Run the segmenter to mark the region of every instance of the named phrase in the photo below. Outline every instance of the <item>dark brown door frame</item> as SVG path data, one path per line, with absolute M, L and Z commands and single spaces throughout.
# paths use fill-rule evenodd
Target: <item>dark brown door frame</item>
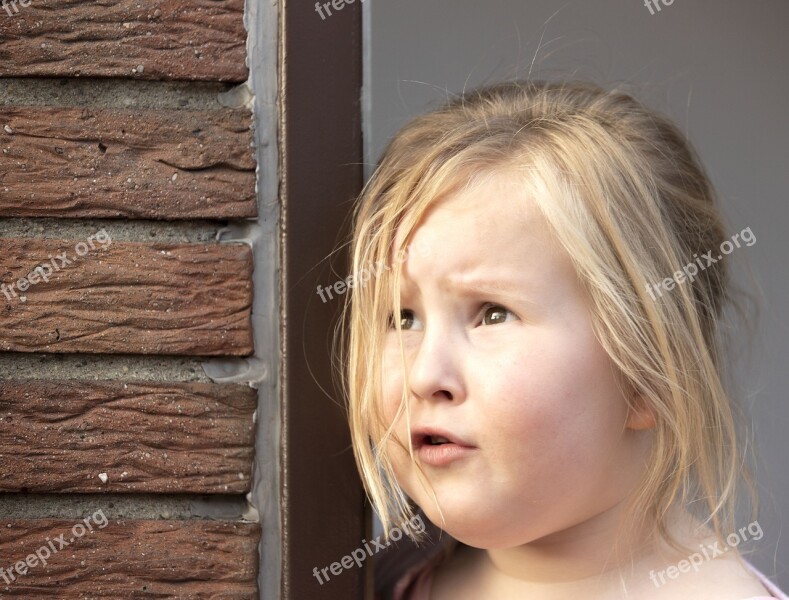
M 320 585 L 312 571 L 330 566 L 360 546 L 367 533 L 363 494 L 354 463 L 346 421 L 332 377 L 329 350 L 339 308 L 338 299 L 324 303 L 316 293 L 318 284 L 328 285 L 341 278 L 346 267 L 344 251 L 328 261 L 345 234 L 352 201 L 363 185 L 363 150 L 361 104 L 362 72 L 362 0 L 357 0 L 323 19 L 311 0 L 286 0 L 282 6 L 284 42 L 281 66 L 281 86 L 283 114 L 282 158 L 283 246 L 283 306 L 285 313 L 283 371 L 282 525 L 283 531 L 282 599 L 290 600 L 363 600 L 367 573 L 354 565 Z

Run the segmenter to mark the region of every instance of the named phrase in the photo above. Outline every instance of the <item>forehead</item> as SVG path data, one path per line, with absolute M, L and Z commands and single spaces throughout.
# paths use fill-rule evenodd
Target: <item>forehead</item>
M 557 275 L 574 273 L 571 263 L 539 208 L 523 178 L 509 173 L 498 173 L 481 179 L 473 184 L 436 200 L 421 217 L 412 234 L 410 242 L 415 246 L 429 249 L 429 254 L 409 257 L 403 275 L 410 277 L 448 272 L 483 270 L 490 272 L 500 268 L 519 268 L 524 272 L 544 272 L 549 269 Z M 404 231 L 397 231 L 395 238 L 395 247 L 402 247 Z

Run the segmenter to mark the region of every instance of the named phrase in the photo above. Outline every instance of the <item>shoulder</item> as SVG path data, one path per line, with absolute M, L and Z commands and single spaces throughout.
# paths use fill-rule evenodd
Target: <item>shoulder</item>
M 381 556 L 376 557 L 374 569 L 375 575 L 375 600 L 419 600 L 422 589 L 429 585 L 433 572 L 452 555 L 457 544 L 455 540 L 430 524 L 427 528 L 425 541 L 417 544 L 407 538 L 397 543 L 392 543 Z
M 757 577 L 760 582 L 768 591 L 770 595 L 768 597 L 767 595 L 753 598 L 747 600 L 759 600 L 765 598 L 775 598 L 781 600 L 789 600 L 789 596 L 785 593 L 763 573 L 750 563 L 746 561 L 748 570 L 755 576 Z
M 486 551 L 458 544 L 450 557 L 435 569 L 432 581 L 430 598 L 436 600 L 451 599 L 472 596 L 479 596 L 480 592 L 478 585 L 480 572 L 479 567 Z
M 648 596 L 648 600 L 667 600 L 691 598 L 695 600 L 748 600 L 773 597 L 757 573 L 753 572 L 745 563 L 732 555 L 703 562 L 695 568 L 687 568 L 687 565 L 679 564 L 660 570 L 651 570 L 649 576 L 653 586 Z

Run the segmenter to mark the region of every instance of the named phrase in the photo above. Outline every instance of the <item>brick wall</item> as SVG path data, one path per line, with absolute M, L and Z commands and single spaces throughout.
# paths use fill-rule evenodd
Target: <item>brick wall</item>
M 214 383 L 203 369 L 204 362 L 252 357 L 253 251 L 247 243 L 219 240 L 219 231 L 257 217 L 256 172 L 251 111 L 226 100 L 247 77 L 243 0 L 105 0 L 6 0 L 0 7 L 0 570 L 0 598 L 256 598 L 260 528 L 247 502 L 254 463 L 256 390 L 246 383 Z

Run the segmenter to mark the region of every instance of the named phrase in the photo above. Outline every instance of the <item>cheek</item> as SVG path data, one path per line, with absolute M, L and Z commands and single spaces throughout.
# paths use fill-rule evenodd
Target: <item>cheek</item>
M 483 395 L 487 404 L 479 414 L 487 423 L 486 430 L 490 447 L 502 453 L 535 466 L 542 465 L 548 468 L 560 464 L 584 464 L 586 460 L 610 451 L 612 444 L 621 437 L 625 414 L 624 400 L 614 378 L 610 360 L 589 332 L 589 336 L 573 337 L 573 344 L 557 343 L 561 336 L 552 339 L 533 340 L 526 348 L 540 348 L 539 352 L 520 353 L 489 367 L 498 366 L 498 377 L 490 378 Z
M 387 427 L 391 426 L 402 402 L 404 376 L 399 348 L 389 351 L 385 351 L 382 363 L 381 377 L 382 387 L 382 399 L 381 414 Z M 418 489 L 414 482 L 413 464 L 408 451 L 408 423 L 404 411 L 396 424 L 392 435 L 386 443 L 386 453 L 392 465 L 397 482 L 410 497 Z
M 400 405 L 403 391 L 403 385 L 404 377 L 399 352 L 397 349 L 387 348 L 384 351 L 381 363 L 381 398 L 382 404 L 381 409 L 381 413 L 387 426 L 392 423 Z

